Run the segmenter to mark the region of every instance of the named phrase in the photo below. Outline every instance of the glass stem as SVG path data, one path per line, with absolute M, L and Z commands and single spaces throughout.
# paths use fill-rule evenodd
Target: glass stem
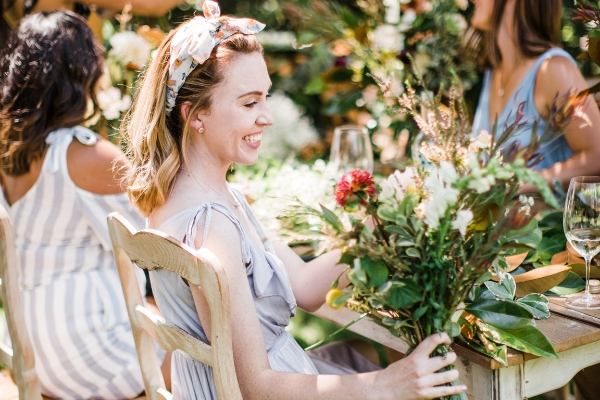
M 588 297 L 590 296 L 589 285 L 590 263 L 591 265 L 591 256 L 586 256 L 585 258 L 584 256 L 585 264 L 585 275 L 586 273 L 585 280 L 586 278 L 585 287 L 585 296 Z

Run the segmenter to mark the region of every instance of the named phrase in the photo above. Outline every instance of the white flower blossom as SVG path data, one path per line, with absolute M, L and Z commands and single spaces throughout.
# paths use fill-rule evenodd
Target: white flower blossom
M 429 193 L 429 199 L 425 206 L 425 221 L 429 227 L 436 230 L 439 225 L 439 220 L 445 215 L 448 206 L 455 205 L 460 192 L 449 184 L 445 186 L 443 182 L 436 171 L 432 170 L 429 176 L 425 179 L 424 184 Z
M 458 175 L 453 165 L 449 162 L 445 161 L 441 161 L 440 163 L 440 167 L 438 170 L 438 172 L 443 181 L 449 184 L 453 183 L 458 179 Z
M 130 63 L 134 63 L 136 67 L 141 68 L 145 66 L 149 61 L 150 53 L 152 49 L 151 44 L 146 41 L 142 36 L 130 31 L 126 31 L 116 33 L 111 37 L 109 41 L 112 47 L 108 54 L 114 57 L 124 66 Z
M 461 9 L 464 10 L 466 10 L 468 6 L 468 0 L 455 0 L 456 5 Z
M 98 106 L 99 106 L 104 116 L 107 120 L 115 120 L 119 118 L 122 112 L 128 110 L 131 106 L 131 97 L 128 95 L 121 96 L 121 92 L 118 88 L 110 87 L 97 93 Z
M 398 29 L 402 32 L 408 31 L 412 28 L 413 24 L 417 18 L 417 14 L 414 9 L 410 8 L 408 8 L 404 13 L 401 19 Z
M 386 200 L 394 197 L 398 202 L 402 201 L 406 193 L 416 190 L 416 185 L 414 179 L 416 173 L 413 167 L 407 167 L 405 171 L 401 173 L 397 170 L 385 180 L 381 182 L 382 191 L 379 196 L 379 199 Z
M 404 35 L 399 31 L 398 27 L 392 25 L 384 24 L 378 26 L 373 33 L 372 43 L 375 50 L 393 52 L 398 53 L 404 49 Z
M 473 219 L 473 214 L 471 210 L 460 210 L 457 214 L 456 219 L 452 223 L 452 228 L 458 230 L 464 236 L 466 233 L 466 229 Z
M 307 117 L 303 115 L 303 110 L 296 105 L 289 97 L 279 91 L 273 92 L 269 103 L 274 119 L 273 125 L 266 127 L 263 133 L 261 146 L 260 150 L 261 156 L 273 157 L 282 160 L 301 149 L 318 141 L 319 137 L 317 132 Z
M 469 150 L 473 149 L 475 151 L 478 149 L 489 149 L 491 145 L 492 136 L 488 131 L 484 130 L 482 130 L 479 135 L 475 138 L 471 138 L 471 145 Z

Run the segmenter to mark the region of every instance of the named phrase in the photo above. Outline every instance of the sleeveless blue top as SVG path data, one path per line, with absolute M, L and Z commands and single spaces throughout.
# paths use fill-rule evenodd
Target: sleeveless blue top
M 524 119 L 526 126 L 517 132 L 506 142 L 505 147 L 517 141 L 523 146 L 530 143 L 532 125 L 539 120 L 538 130 L 540 134 L 545 131 L 547 124 L 536 109 L 534 101 L 534 90 L 538 71 L 543 62 L 555 56 L 559 56 L 567 58 L 576 64 L 574 59 L 565 51 L 559 48 L 551 48 L 539 57 L 534 65 L 526 75 L 511 96 L 511 98 L 498 117 L 498 127 L 495 140 L 501 135 L 503 128 L 514 122 L 518 105 L 524 102 Z M 472 135 L 477 136 L 482 129 L 491 133 L 494 119 L 490 117 L 490 94 L 492 79 L 492 70 L 486 70 L 484 75 L 483 86 L 473 124 Z M 544 155 L 542 161 L 533 168 L 539 170 L 548 168 L 556 163 L 564 161 L 572 157 L 573 153 L 565 138 L 562 136 L 550 143 L 543 144 L 540 150 Z

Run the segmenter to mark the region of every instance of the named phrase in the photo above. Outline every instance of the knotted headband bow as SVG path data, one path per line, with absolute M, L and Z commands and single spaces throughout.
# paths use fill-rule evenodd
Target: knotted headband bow
M 175 106 L 175 102 L 178 92 L 184 84 L 186 78 L 195 67 L 202 64 L 209 58 L 212 51 L 222 41 L 235 33 L 256 34 L 264 29 L 265 25 L 253 19 L 243 18 L 239 19 L 226 16 L 220 16 L 220 9 L 217 2 L 210 0 L 206 0 L 203 5 L 204 17 L 199 16 L 195 17 L 179 29 L 172 39 L 170 50 L 169 69 L 169 74 L 167 82 L 166 109 L 168 115 Z

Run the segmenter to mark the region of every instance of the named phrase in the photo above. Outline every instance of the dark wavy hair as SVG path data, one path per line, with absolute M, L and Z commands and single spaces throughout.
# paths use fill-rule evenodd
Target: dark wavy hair
M 87 101 L 92 100 L 94 111 L 88 118 L 99 112 L 95 91 L 97 83 L 103 72 L 103 49 L 96 40 L 86 21 L 76 14 L 68 11 L 57 11 L 32 14 L 25 17 L 10 35 L 7 45 L 0 56 L 0 167 L 7 175 L 18 176 L 28 172 L 32 161 L 41 158 L 46 147 L 45 139 L 48 134 L 57 129 L 79 125 L 86 121 Z
M 552 47 L 561 47 L 561 32 L 562 0 L 516 0 L 515 7 L 514 23 L 515 35 L 520 52 L 527 58 L 537 57 Z M 468 36 L 467 53 L 479 60 L 482 67 L 496 67 L 500 65 L 502 60 L 497 39 L 498 33 L 506 6 L 508 0 L 494 0 L 491 25 L 485 33 L 470 29 Z

